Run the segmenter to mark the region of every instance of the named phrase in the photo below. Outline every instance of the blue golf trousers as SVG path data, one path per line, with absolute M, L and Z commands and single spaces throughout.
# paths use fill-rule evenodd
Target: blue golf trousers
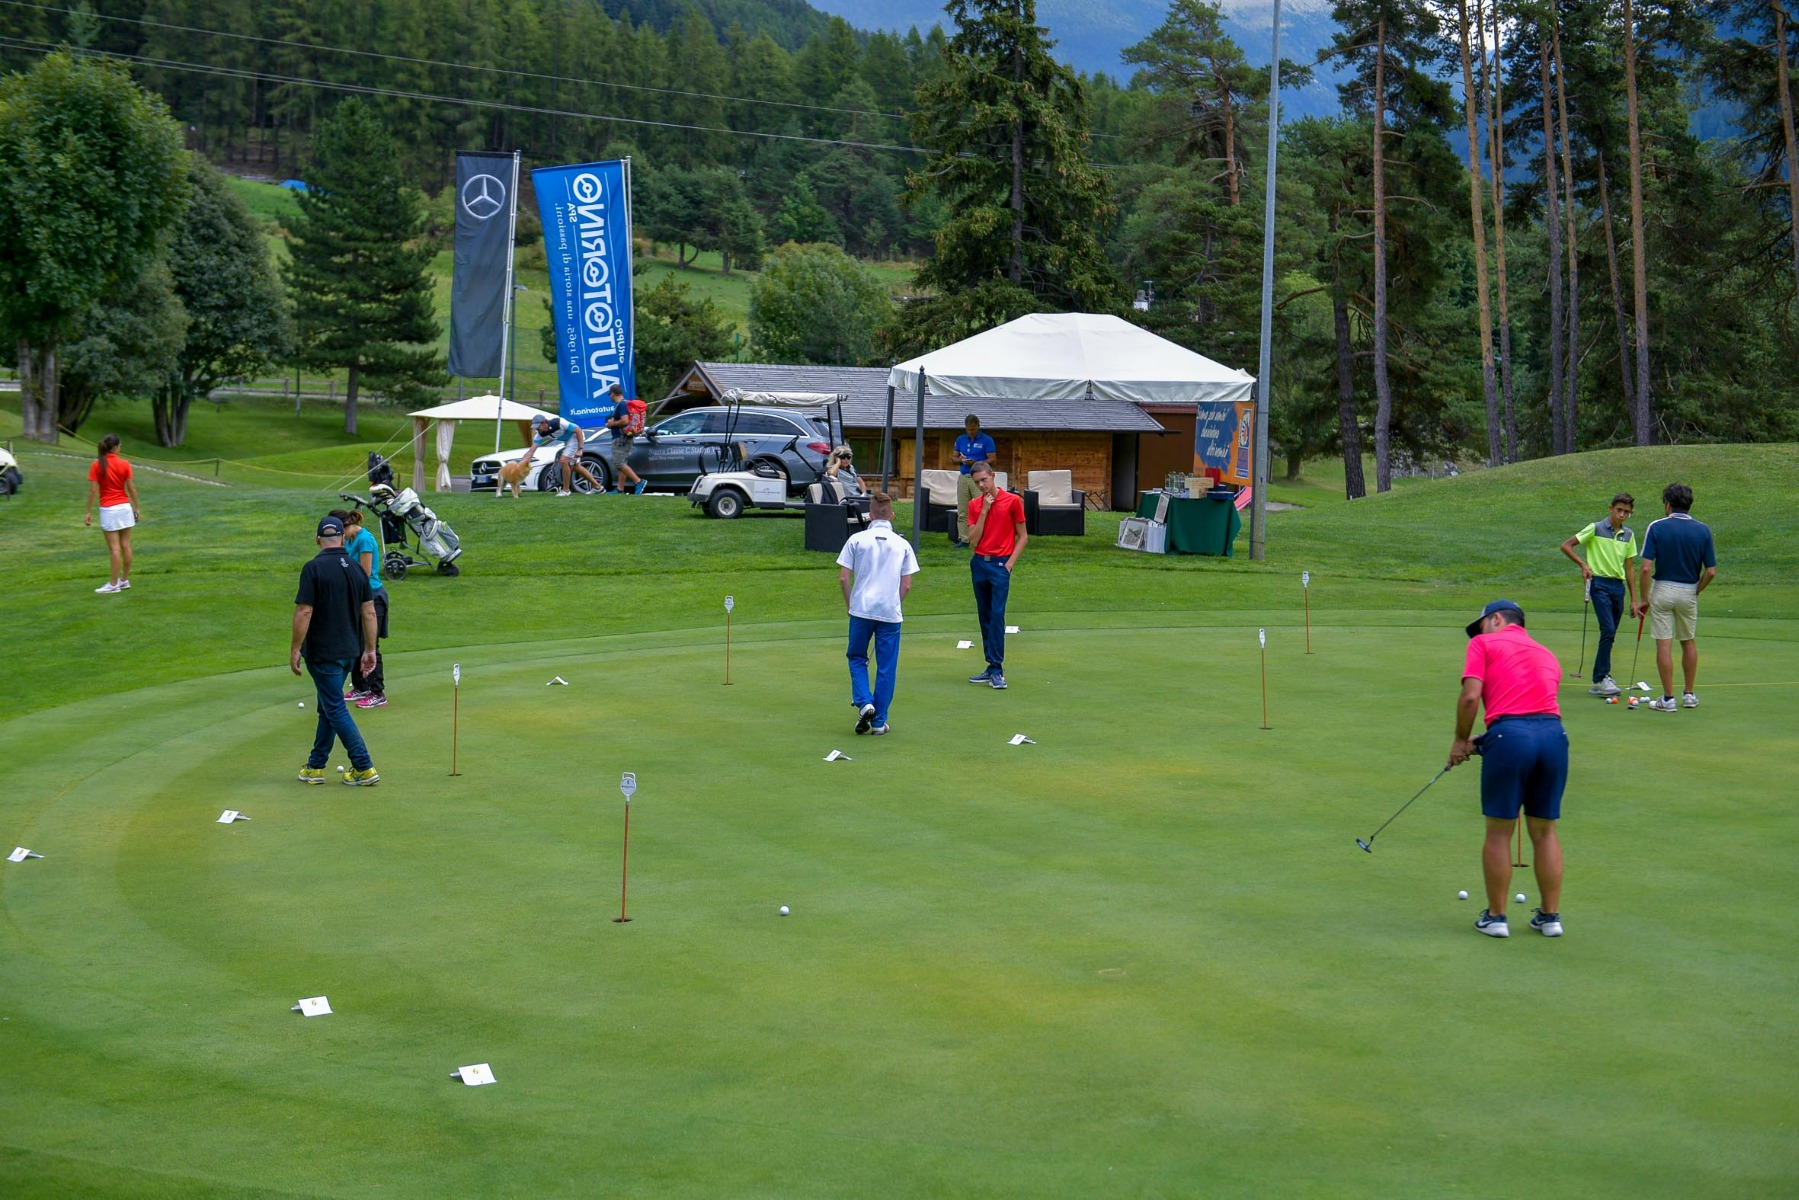
M 971 559 L 971 575 L 986 664 L 995 670 L 1003 670 L 1006 607 L 1011 576 L 1002 558 L 974 555 Z
M 847 656 L 852 690 L 852 702 L 858 707 L 871 702 L 875 708 L 873 724 L 881 727 L 888 723 L 889 709 L 896 689 L 898 660 L 902 626 L 900 622 L 883 622 L 851 615 L 849 623 Z M 877 668 L 875 684 L 871 695 L 868 676 L 869 646 L 872 638 Z
M 352 660 L 329 660 L 317 662 L 307 660 L 306 665 L 317 690 L 317 721 L 314 744 L 307 763 L 308 768 L 324 768 L 328 763 L 334 740 L 341 740 L 355 770 L 368 770 L 372 765 L 372 760 L 357 726 L 351 716 L 343 694 L 344 685 L 352 666 Z
M 1591 677 L 1595 684 L 1611 674 L 1611 655 L 1616 633 L 1623 611 L 1626 590 L 1623 580 L 1594 575 L 1591 581 L 1591 594 L 1594 613 L 1598 623 L 1599 637 Z

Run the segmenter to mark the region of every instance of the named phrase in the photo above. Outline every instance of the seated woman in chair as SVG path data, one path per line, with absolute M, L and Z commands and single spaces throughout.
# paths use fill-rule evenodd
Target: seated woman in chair
M 825 467 L 824 481 L 828 483 L 832 481 L 841 485 L 844 498 L 861 495 L 864 490 L 859 476 L 853 466 L 853 453 L 849 445 L 839 445 L 831 451 Z

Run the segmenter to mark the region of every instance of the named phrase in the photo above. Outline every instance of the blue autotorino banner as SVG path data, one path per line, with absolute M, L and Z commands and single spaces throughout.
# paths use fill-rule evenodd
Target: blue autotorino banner
M 633 349 L 629 159 L 532 170 L 532 177 L 545 239 L 557 356 L 561 416 L 585 423 L 591 418 L 611 415 L 610 386 L 621 385 L 625 398 L 636 398 Z

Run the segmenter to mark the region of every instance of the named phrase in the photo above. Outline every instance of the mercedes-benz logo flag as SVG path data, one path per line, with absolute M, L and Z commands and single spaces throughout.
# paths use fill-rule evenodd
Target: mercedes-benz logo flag
M 448 370 L 453 377 L 498 378 L 503 372 L 503 336 L 508 238 L 514 207 L 515 162 L 511 154 L 457 153 L 455 229 Z

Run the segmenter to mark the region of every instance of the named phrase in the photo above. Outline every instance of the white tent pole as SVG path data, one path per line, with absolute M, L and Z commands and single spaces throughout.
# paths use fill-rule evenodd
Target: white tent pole
M 510 192 L 510 208 L 504 305 L 504 316 L 499 386 L 497 390 L 501 403 L 496 406 L 494 453 L 500 452 L 503 404 L 506 398 L 506 371 L 513 318 L 513 299 L 514 258 L 516 245 L 517 205 L 520 159 L 520 151 L 514 150 L 513 154 L 512 178 Z
M 1259 561 L 1265 558 L 1267 488 L 1269 476 L 1268 424 L 1270 419 L 1271 363 L 1271 343 L 1276 165 L 1278 147 L 1280 67 L 1279 48 L 1281 0 L 1274 0 L 1269 103 L 1268 146 L 1265 177 L 1263 258 L 1259 356 L 1252 484 L 1250 554 L 1252 560 Z

